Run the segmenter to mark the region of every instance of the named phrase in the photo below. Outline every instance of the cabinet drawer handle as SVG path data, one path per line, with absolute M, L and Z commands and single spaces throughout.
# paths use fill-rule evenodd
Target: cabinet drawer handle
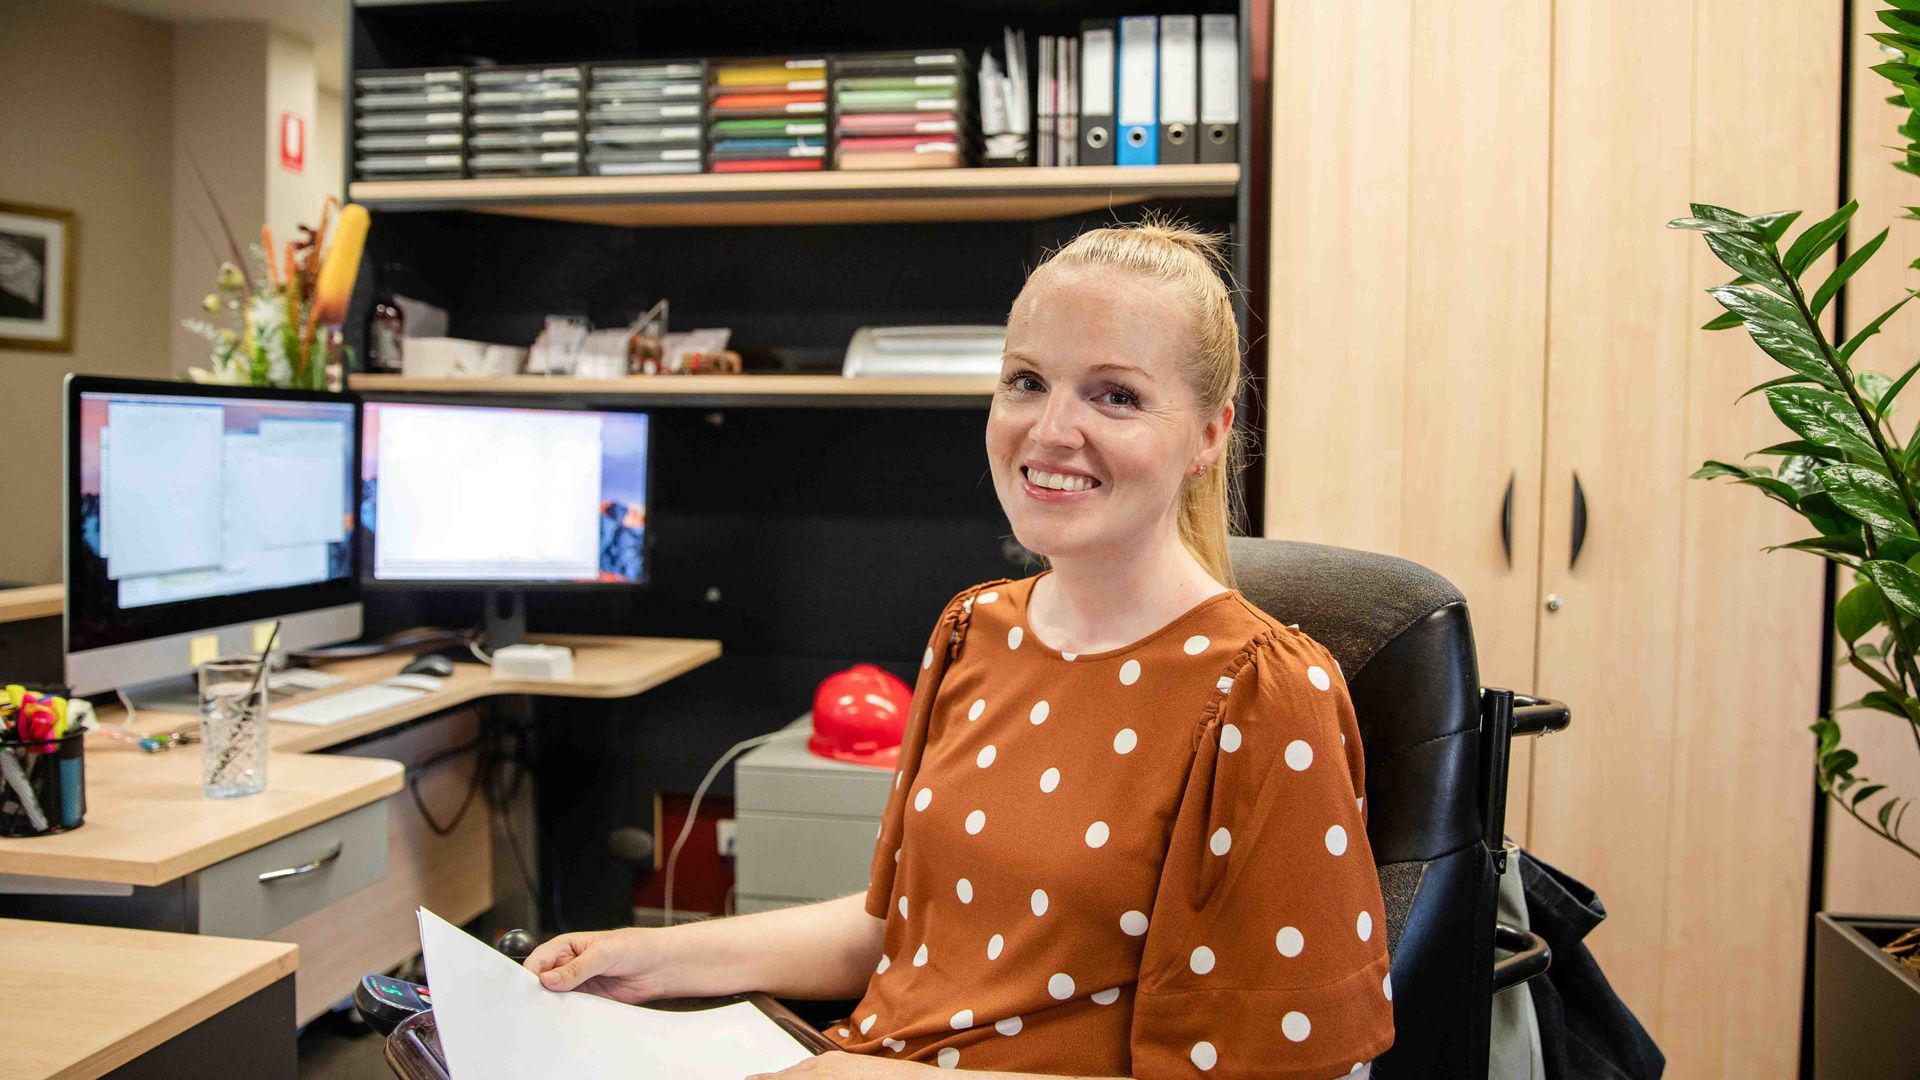
M 266 883 L 311 873 L 334 863 L 342 855 L 343 843 L 337 842 L 329 850 L 314 860 L 299 866 L 280 869 L 260 874 L 257 878 L 259 882 Z
M 1517 469 L 1510 476 L 1509 482 L 1506 486 L 1501 508 L 1501 540 L 1506 563 L 1509 569 L 1513 566 L 1512 544 L 1513 522 L 1513 502 L 1515 482 L 1517 478 Z

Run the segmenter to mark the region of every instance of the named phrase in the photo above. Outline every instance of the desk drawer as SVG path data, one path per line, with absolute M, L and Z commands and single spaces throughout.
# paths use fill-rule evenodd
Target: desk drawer
M 214 865 L 194 876 L 199 933 L 242 938 L 260 937 L 383 878 L 387 867 L 387 804 L 383 799 Z

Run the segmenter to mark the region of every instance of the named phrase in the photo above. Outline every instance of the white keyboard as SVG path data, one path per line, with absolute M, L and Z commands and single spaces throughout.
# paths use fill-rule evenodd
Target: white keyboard
M 270 674 L 266 683 L 270 690 L 291 693 L 328 689 L 342 684 L 347 680 L 341 676 L 306 668 L 287 668 Z
M 427 691 L 412 687 L 387 685 L 377 683 L 351 689 L 317 699 L 271 708 L 268 714 L 271 720 L 321 726 L 336 724 L 400 705 L 425 695 Z

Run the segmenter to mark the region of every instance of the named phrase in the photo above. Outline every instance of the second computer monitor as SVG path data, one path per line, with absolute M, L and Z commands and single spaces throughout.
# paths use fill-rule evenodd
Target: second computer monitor
M 490 586 L 639 585 L 647 579 L 650 419 L 647 413 L 549 407 L 367 401 L 363 413 L 360 503 L 363 572 L 374 582 Z

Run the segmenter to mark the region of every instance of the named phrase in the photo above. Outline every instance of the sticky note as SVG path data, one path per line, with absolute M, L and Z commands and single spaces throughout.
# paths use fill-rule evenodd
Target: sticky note
M 209 634 L 189 638 L 189 664 L 196 667 L 219 658 L 219 647 L 217 635 Z
M 266 650 L 273 635 L 274 623 L 270 622 L 257 623 L 252 629 L 252 651 L 260 654 Z

